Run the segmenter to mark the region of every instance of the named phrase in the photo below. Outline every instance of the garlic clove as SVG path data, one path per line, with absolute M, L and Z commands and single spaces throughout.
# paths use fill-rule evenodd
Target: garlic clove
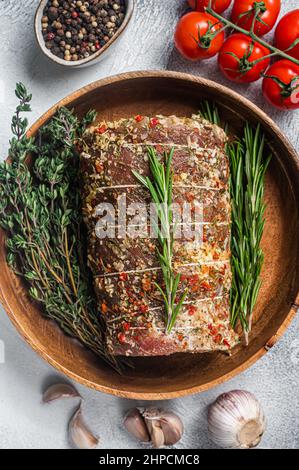
M 153 447 L 158 448 L 168 445 L 173 445 L 178 442 L 181 438 L 184 430 L 182 421 L 180 419 L 177 415 L 170 411 L 166 411 L 158 408 L 150 407 L 152 408 L 139 409 L 137 408 L 130 410 L 124 419 L 124 425 L 128 431 L 141 442 L 152 442 Z
M 127 414 L 124 419 L 124 425 L 127 431 L 131 434 L 137 439 L 142 442 L 150 442 L 150 436 L 147 427 L 143 418 L 140 411 L 136 408 L 130 410 Z
M 149 433 L 151 437 L 151 441 L 154 448 L 160 448 L 164 446 L 165 444 L 165 440 L 163 431 L 158 420 L 152 419 L 149 420 L 145 419 L 145 420 Z
M 241 390 L 235 390 L 220 395 L 212 405 L 210 405 L 208 412 L 208 427 L 211 440 L 218 446 L 228 448 L 249 448 L 256 447 L 260 442 L 266 427 L 266 422 L 263 411 L 260 404 L 254 395 L 249 392 Z
M 65 383 L 59 383 L 52 385 L 46 389 L 43 395 L 42 399 L 43 403 L 49 403 L 61 398 L 80 397 L 81 399 L 81 395 L 78 392 L 72 385 Z
M 154 447 L 158 448 L 164 445 L 173 445 L 177 443 L 181 438 L 184 430 L 182 421 L 180 419 L 175 413 L 161 409 L 151 408 L 144 410 L 143 415 L 145 422 L 148 427 Z
M 79 449 L 92 449 L 96 447 L 99 443 L 99 439 L 92 433 L 84 422 L 81 409 L 81 404 L 71 419 L 69 423 L 69 437 L 70 441 L 73 445 Z
M 164 435 L 165 445 L 173 445 L 177 443 L 181 438 L 185 429 L 181 420 L 175 413 L 168 411 L 164 411 L 160 418 L 160 422 Z

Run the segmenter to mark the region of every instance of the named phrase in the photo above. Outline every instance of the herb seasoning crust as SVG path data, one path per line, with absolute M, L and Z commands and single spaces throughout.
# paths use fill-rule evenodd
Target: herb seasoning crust
M 219 350 L 228 351 L 238 343 L 238 336 L 230 327 L 230 312 L 229 295 L 231 284 L 230 251 L 231 211 L 229 191 L 229 169 L 228 160 L 224 149 L 227 137 L 223 130 L 194 114 L 191 118 L 179 118 L 175 116 L 136 117 L 115 122 L 103 122 L 97 127 L 90 127 L 83 137 L 81 158 L 83 213 L 88 232 L 88 260 L 94 276 L 94 284 L 101 312 L 105 318 L 107 327 L 107 342 L 110 352 L 115 355 L 138 356 L 159 356 L 182 352 L 196 353 Z M 97 239 L 95 228 L 98 218 L 94 209 L 102 202 L 111 203 L 116 209 L 119 196 L 126 195 L 126 203 L 151 202 L 150 193 L 135 180 L 133 170 L 144 176 L 150 176 L 147 146 L 154 147 L 158 156 L 174 147 L 173 164 L 173 199 L 174 203 L 199 202 L 203 205 L 202 237 L 198 239 L 194 237 L 175 239 L 173 269 L 181 274 L 178 297 L 187 289 L 187 295 L 171 333 L 165 334 L 165 309 L 162 297 L 154 283 L 162 284 L 162 274 L 156 252 L 158 241 L 148 236 L 146 226 L 144 236 L 120 238 L 111 238 Z M 130 214 L 127 214 L 127 229 L 134 230 L 134 226 L 130 222 Z

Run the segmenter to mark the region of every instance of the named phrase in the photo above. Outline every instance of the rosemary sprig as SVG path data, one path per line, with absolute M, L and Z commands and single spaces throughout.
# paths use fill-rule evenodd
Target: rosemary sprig
M 86 258 L 79 189 L 79 156 L 76 146 L 76 142 L 88 124 L 94 120 L 96 114 L 92 111 L 80 122 L 73 112 L 65 108 L 60 108 L 50 122 L 41 128 L 36 139 L 26 137 L 27 119 L 21 117 L 21 113 L 30 111 L 31 96 L 22 84 L 17 84 L 16 95 L 20 101 L 12 121 L 12 138 L 9 152 L 10 162 L 5 162 L 0 165 L 0 224 L 7 234 L 7 261 L 14 271 L 25 279 L 28 284 L 30 297 L 42 305 L 45 316 L 57 322 L 64 332 L 75 338 L 98 355 L 118 371 L 119 366 L 114 358 L 108 353 L 105 343 L 105 329 L 100 317 L 92 290 L 90 277 L 86 267 Z
M 230 182 L 232 213 L 232 272 L 233 276 L 231 294 L 231 323 L 233 327 L 240 321 L 245 335 L 246 344 L 248 344 L 248 337 L 251 330 L 253 311 L 261 284 L 260 276 L 264 258 L 260 243 L 264 228 L 264 217 L 265 205 L 263 201 L 264 191 L 264 177 L 272 155 L 265 157 L 265 138 L 259 124 L 255 130 L 250 124 L 246 123 L 242 140 L 228 145 L 228 153 L 230 160 L 231 175 Z
M 230 163 L 230 188 L 232 212 L 232 228 L 231 251 L 232 285 L 230 296 L 231 311 L 230 316 L 231 323 L 234 328 L 239 321 L 242 326 L 247 344 L 252 325 L 253 310 L 256 303 L 261 284 L 260 274 L 264 258 L 260 243 L 264 228 L 264 216 L 265 206 L 263 201 L 264 189 L 264 177 L 272 155 L 265 158 L 265 137 L 259 125 L 255 128 L 247 122 L 244 128 L 244 137 L 226 145 L 226 149 Z M 200 114 L 212 123 L 217 125 L 221 123 L 217 106 L 206 101 L 201 106 Z
M 154 283 L 163 297 L 166 311 L 166 331 L 168 335 L 171 332 L 186 296 L 188 291 L 184 292 L 178 301 L 176 301 L 177 294 L 180 281 L 180 273 L 175 274 L 173 268 L 172 262 L 173 256 L 174 232 L 175 232 L 172 207 L 173 172 L 171 166 L 174 150 L 173 148 L 169 153 L 164 152 L 164 161 L 160 162 L 153 147 L 148 147 L 149 162 L 152 179 L 143 176 L 134 171 L 133 174 L 141 184 L 149 190 L 157 212 L 158 222 L 154 226 L 160 246 L 157 250 L 158 258 L 161 266 L 165 287 L 164 291 L 160 284 Z

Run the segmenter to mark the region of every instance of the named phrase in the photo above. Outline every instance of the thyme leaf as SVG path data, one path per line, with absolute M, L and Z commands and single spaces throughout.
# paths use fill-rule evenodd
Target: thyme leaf
M 41 128 L 36 138 L 29 138 L 26 134 L 28 122 L 21 114 L 30 111 L 31 98 L 23 84 L 18 82 L 15 93 L 20 102 L 12 119 L 12 130 L 13 136 L 10 142 L 9 161 L 0 164 L 0 225 L 7 233 L 7 260 L 11 268 L 27 282 L 30 297 L 43 306 L 43 312 L 46 317 L 55 321 L 65 333 L 77 339 L 118 371 L 120 366 L 107 350 L 105 340 L 105 330 L 91 286 L 90 273 L 86 267 L 85 234 L 82 222 L 79 176 L 79 154 L 76 144 L 85 129 L 95 118 L 95 112 L 91 111 L 80 121 L 71 109 L 60 108 L 52 119 Z

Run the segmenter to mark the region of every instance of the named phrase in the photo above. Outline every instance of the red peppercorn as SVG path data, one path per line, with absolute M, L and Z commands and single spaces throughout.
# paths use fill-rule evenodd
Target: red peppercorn
M 105 127 L 104 125 L 96 129 L 96 131 L 98 134 L 102 134 L 106 132 L 107 129 L 106 126 Z
M 157 126 L 159 123 L 159 119 L 155 118 L 152 118 L 150 121 L 150 127 L 152 127 L 152 128 Z
M 47 39 L 49 40 L 53 40 L 55 38 L 55 34 L 51 32 L 47 34 Z
M 148 312 L 148 306 L 144 304 L 140 306 L 140 309 L 141 313 L 145 313 Z
M 186 309 L 188 309 L 188 313 L 190 316 L 194 315 L 197 311 L 197 307 L 191 305 Z
M 71 14 L 72 18 L 76 19 L 78 17 L 78 13 L 75 11 L 74 10 Z
M 135 115 L 135 120 L 136 122 L 140 122 L 145 118 L 141 115 L 138 115 L 136 117 Z
M 118 335 L 118 339 L 121 344 L 124 344 L 126 341 L 126 337 L 124 333 L 119 333 Z
M 125 331 L 129 331 L 131 327 L 131 324 L 128 322 L 124 322 L 123 325 Z

